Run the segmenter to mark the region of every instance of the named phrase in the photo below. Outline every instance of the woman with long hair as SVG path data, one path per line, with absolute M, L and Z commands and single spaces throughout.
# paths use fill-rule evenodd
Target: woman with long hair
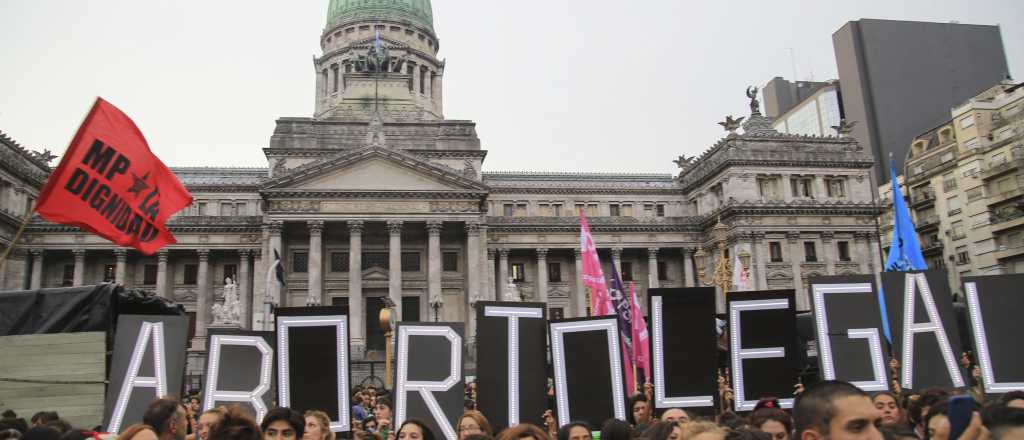
M 322 411 L 311 410 L 304 413 L 305 428 L 302 440 L 335 440 L 335 434 L 330 429 L 330 419 L 328 415 Z
M 458 426 L 458 440 L 465 440 L 466 436 L 477 434 L 482 434 L 489 437 L 493 435 L 492 429 L 487 419 L 478 411 L 466 411 L 460 419 Z
M 416 419 L 407 419 L 401 426 L 396 437 L 399 440 L 435 440 L 435 435 L 425 423 Z

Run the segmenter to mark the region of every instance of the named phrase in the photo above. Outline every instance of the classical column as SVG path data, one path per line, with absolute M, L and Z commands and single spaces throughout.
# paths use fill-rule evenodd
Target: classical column
M 43 255 L 44 251 L 41 249 L 31 249 L 30 253 L 32 257 L 32 268 L 30 280 L 30 289 L 33 290 L 41 289 L 43 269 Z
M 74 262 L 73 286 L 80 286 L 84 285 L 84 277 L 86 249 L 73 249 L 72 251 Z
M 830 231 L 825 231 L 821 233 L 823 252 L 826 265 L 826 275 L 836 275 L 835 265 L 836 257 L 833 239 L 834 237 L 834 233 Z
M 868 234 L 864 232 L 854 232 L 854 240 L 856 256 L 856 260 L 859 266 L 860 273 L 870 273 L 871 259 L 872 254 L 868 240 Z
M 657 255 L 660 248 L 652 247 L 647 249 L 648 265 L 648 288 L 656 288 L 660 287 L 658 276 L 658 266 Z
M 793 284 L 796 295 L 796 310 L 808 310 L 808 299 L 803 287 L 802 272 L 802 263 L 804 259 L 802 244 L 799 240 L 801 233 L 793 231 L 786 234 L 790 249 L 790 256 L 793 280 Z
M 481 284 L 480 279 L 480 232 L 479 223 L 475 222 L 466 222 L 465 226 L 467 235 L 467 247 L 466 290 L 467 296 L 470 305 L 474 304 L 477 300 L 485 298 L 485 294 L 480 291 Z M 475 319 L 475 313 L 470 309 L 466 309 L 472 320 Z
M 252 294 L 251 295 L 251 317 L 250 321 L 251 329 L 256 330 L 264 330 L 266 324 L 263 322 L 264 310 L 266 308 L 264 303 L 265 297 L 265 281 L 261 283 L 257 280 L 265 279 L 267 271 L 262 256 L 264 252 L 260 249 L 252 249 L 253 269 L 253 281 L 251 285 Z M 258 287 L 262 285 L 264 288 L 261 292 Z
M 757 289 L 767 289 L 767 269 L 766 264 L 769 257 L 765 255 L 764 233 L 755 233 L 752 240 L 753 249 L 752 256 L 755 260 L 756 270 Z
M 321 220 L 312 220 L 307 222 L 307 226 L 309 231 L 309 240 L 308 263 L 307 272 L 308 278 L 306 306 L 318 306 L 322 304 L 323 298 L 322 287 L 323 283 L 322 270 L 323 266 L 322 261 L 322 234 L 325 223 Z
M 363 302 L 361 273 L 362 247 L 361 240 L 364 227 L 363 221 L 359 220 L 347 221 L 350 234 L 349 257 L 349 278 L 348 301 L 351 337 L 355 345 L 362 348 L 355 349 L 353 355 L 358 354 L 362 358 L 365 341 L 364 332 L 363 317 L 365 313 Z
M 157 253 L 158 261 L 156 285 L 156 296 L 169 297 L 167 287 L 168 273 L 167 275 L 169 251 L 162 249 Z
M 583 270 L 582 253 L 580 247 L 575 247 L 573 253 L 574 257 L 575 275 L 575 293 L 574 297 L 576 305 L 576 317 L 586 317 L 589 305 L 586 293 L 586 287 L 582 280 Z
M 496 249 L 492 248 L 488 248 L 486 252 L 487 254 L 487 262 L 488 282 L 487 291 L 489 300 L 496 300 L 500 299 L 495 294 L 496 290 L 496 280 L 495 267 Z
M 619 273 L 620 279 L 622 276 L 621 257 L 623 249 L 619 247 L 616 247 L 611 249 L 612 262 L 615 267 L 615 270 Z
M 247 249 L 240 249 L 239 254 L 240 259 L 236 283 L 238 285 L 238 289 L 240 300 L 240 323 L 244 329 L 251 328 L 252 298 L 250 275 L 250 262 L 251 250 Z
M 400 220 L 388 220 L 387 225 L 389 236 L 389 265 L 388 296 L 394 304 L 393 311 L 397 321 L 401 321 L 402 315 L 402 279 L 401 256 L 401 236 L 404 223 Z
M 546 257 L 548 252 L 548 248 L 538 248 L 536 251 L 537 257 L 536 261 L 537 271 L 537 281 L 536 285 L 537 295 L 536 297 L 539 302 L 548 303 L 548 274 Z
M 284 225 L 282 221 L 275 221 L 266 226 L 269 234 L 268 241 L 268 247 L 266 257 L 268 271 L 270 266 L 275 260 L 275 258 L 280 257 L 282 266 L 285 261 L 282 246 L 282 231 Z M 279 289 L 275 289 L 272 293 L 275 297 L 273 299 L 277 305 L 284 307 L 288 305 L 289 300 L 286 286 Z M 271 319 L 268 323 L 270 328 L 272 328 L 273 321 Z M 270 285 L 265 287 L 270 290 Z
M 442 268 L 441 261 L 440 234 L 443 226 L 443 222 L 439 220 L 428 220 L 426 226 L 428 234 L 428 304 L 441 299 L 441 284 Z
M 126 269 L 127 249 L 116 248 L 114 252 L 116 262 L 115 271 L 115 283 L 127 286 L 126 273 Z
M 197 249 L 199 263 L 198 268 L 197 284 L 198 290 L 196 308 L 196 336 L 204 339 L 207 334 L 207 326 L 213 301 L 209 276 L 209 249 Z
M 879 246 L 879 237 L 878 232 L 870 231 L 866 233 L 867 235 L 867 240 L 869 255 L 871 256 L 869 259 L 868 273 L 874 274 L 876 278 L 876 284 L 881 286 L 881 282 L 880 273 L 884 267 L 881 258 L 881 249 Z
M 479 263 L 481 268 L 487 268 L 488 276 L 480 276 L 480 296 L 487 300 L 494 300 L 494 283 L 493 274 L 494 270 L 493 259 L 493 255 L 490 255 L 491 251 L 487 247 L 487 227 L 481 224 L 479 227 L 479 235 L 477 248 Z
M 685 281 L 684 285 L 687 287 L 693 287 L 695 286 L 693 254 L 695 252 L 693 248 L 684 248 L 683 251 L 684 257 L 682 262 L 683 266 L 683 272 Z
M 498 269 L 499 279 L 497 284 L 499 288 L 500 295 L 497 299 L 500 301 L 504 301 L 508 294 L 509 270 L 509 254 L 510 250 L 507 248 L 498 249 L 499 257 L 499 262 Z

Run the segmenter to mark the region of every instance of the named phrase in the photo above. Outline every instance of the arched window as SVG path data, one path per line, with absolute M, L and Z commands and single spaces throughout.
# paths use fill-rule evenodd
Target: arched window
M 332 93 L 337 93 L 339 89 L 339 65 L 335 64 L 331 66 L 332 80 L 331 89 Z

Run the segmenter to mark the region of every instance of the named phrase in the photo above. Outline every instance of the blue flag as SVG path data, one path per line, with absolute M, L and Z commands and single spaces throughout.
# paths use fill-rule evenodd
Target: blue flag
M 893 234 L 890 249 L 884 267 L 884 271 L 904 272 L 914 270 L 926 270 L 927 266 L 922 253 L 915 228 L 897 179 L 895 162 L 890 157 L 891 179 L 893 202 Z M 878 287 L 878 298 L 882 319 L 883 333 L 887 340 L 892 344 L 892 337 L 888 319 L 887 307 L 882 286 Z

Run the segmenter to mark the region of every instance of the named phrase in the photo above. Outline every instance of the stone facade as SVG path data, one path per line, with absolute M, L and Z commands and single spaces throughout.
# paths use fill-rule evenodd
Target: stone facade
M 696 286 L 711 278 L 712 257 L 703 280 L 693 254 L 700 248 L 713 255 L 718 247 L 708 231 L 719 222 L 727 227 L 727 251 L 749 253 L 754 288 L 797 288 L 799 309 L 808 309 L 807 278 L 814 275 L 870 273 L 880 268 L 875 220 L 879 213 L 870 181 L 871 155 L 850 138 L 793 136 L 772 130 L 771 121 L 754 111 L 739 134 L 732 131 L 698 158 L 679 157 L 679 174 L 483 172 L 485 154 L 473 122 L 443 119 L 440 88 L 443 63 L 435 59 L 437 44 L 431 28 L 398 20 L 380 20 L 355 14 L 358 20 L 332 20 L 323 36 L 324 55 L 314 61 L 320 93 L 313 118 L 280 118 L 265 150 L 268 168 L 174 168 L 196 202 L 169 222 L 179 242 L 150 257 L 113 247 L 108 242 L 73 228 L 34 220 L 4 275 L 6 288 L 51 287 L 113 281 L 155 292 L 184 304 L 193 321 L 198 349 L 212 319 L 211 307 L 221 300 L 224 277 L 237 279 L 244 327 L 264 328 L 272 317 L 264 316 L 268 299 L 282 306 L 337 305 L 350 311 L 354 358 L 380 359 L 384 342 L 375 318 L 385 296 L 394 300 L 402 320 L 465 321 L 472 340 L 475 302 L 517 293 L 525 300 L 547 302 L 552 318 L 586 316 L 588 300 L 580 279 L 578 210 L 586 210 L 608 274 L 613 263 L 628 281 L 635 282 L 643 305 L 648 288 Z M 410 62 L 432 72 L 433 89 L 403 71 L 367 72 L 338 69 L 338 91 L 333 90 L 332 68 L 324 78 L 322 69 L 351 54 L 363 54 L 381 28 L 381 38 L 392 54 L 410 50 L 418 57 Z M 266 272 L 275 254 L 280 254 L 288 282 L 280 298 L 267 298 Z M 38 165 L 28 176 L 8 179 L 32 195 L 42 181 Z M 21 218 L 0 213 L 4 228 L 15 227 Z M 24 212 L 24 201 L 11 200 L 6 205 Z M 367 97 L 368 83 L 385 92 Z M 14 165 L 6 160 L 0 166 L 4 172 Z M 25 156 L 16 163 L 34 164 Z

